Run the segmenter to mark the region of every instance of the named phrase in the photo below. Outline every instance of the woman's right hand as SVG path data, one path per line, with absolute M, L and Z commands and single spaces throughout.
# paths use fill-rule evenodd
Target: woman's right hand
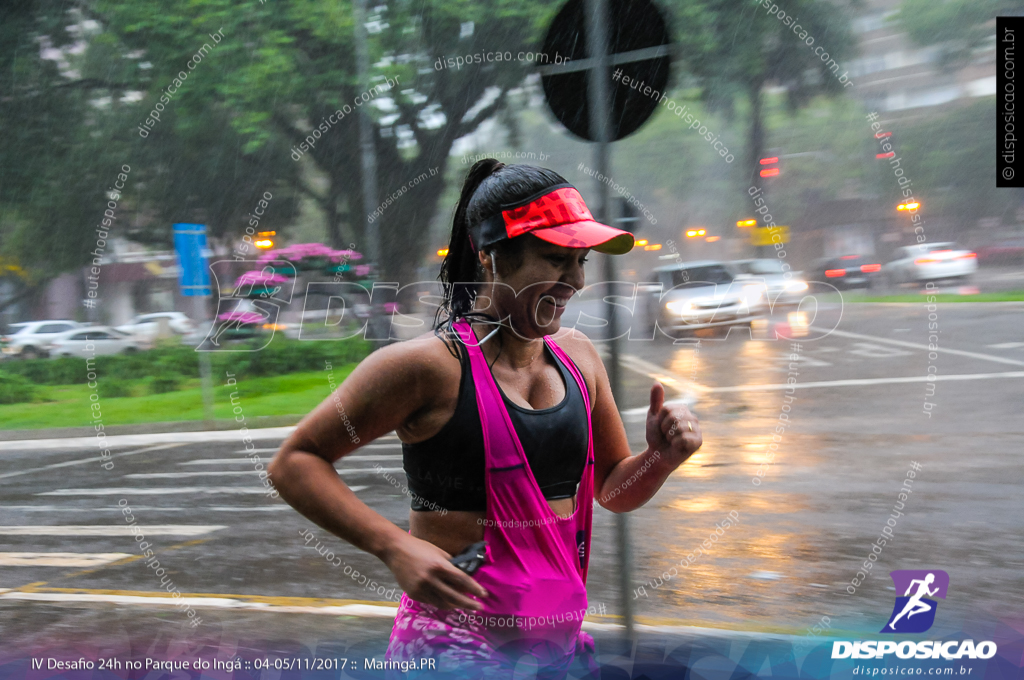
M 449 562 L 451 555 L 433 544 L 407 534 L 400 542 L 389 551 L 385 563 L 394 575 L 399 584 L 411 599 L 447 610 L 458 609 L 481 610 L 483 605 L 462 593 L 470 593 L 482 598 L 488 597 L 488 592 L 472 578 Z

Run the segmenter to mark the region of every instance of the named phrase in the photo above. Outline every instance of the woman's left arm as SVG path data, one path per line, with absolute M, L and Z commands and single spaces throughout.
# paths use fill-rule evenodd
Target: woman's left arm
M 655 495 L 669 475 L 702 445 L 701 429 L 697 418 L 682 404 L 664 405 L 664 387 L 656 381 L 651 390 L 651 399 L 646 426 L 647 450 L 637 456 L 632 455 L 622 421 L 614 400 L 605 368 L 596 350 L 588 340 L 577 343 L 596 380 L 596 393 L 592 410 L 593 443 L 595 460 L 594 486 L 595 497 L 602 507 L 617 513 L 632 511 L 643 505 Z

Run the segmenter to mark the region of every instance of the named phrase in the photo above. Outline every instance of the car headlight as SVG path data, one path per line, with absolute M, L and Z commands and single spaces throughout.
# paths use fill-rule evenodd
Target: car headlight
M 758 302 L 761 298 L 765 289 L 762 285 L 754 284 L 748 284 L 743 287 L 741 297 L 744 305 L 749 306 Z
M 675 314 L 681 314 L 691 312 L 693 309 L 694 305 L 693 301 L 673 301 L 665 303 L 666 309 Z
M 792 280 L 785 283 L 785 290 L 788 292 L 797 292 L 804 291 L 808 289 L 808 285 L 805 281 L 799 280 Z

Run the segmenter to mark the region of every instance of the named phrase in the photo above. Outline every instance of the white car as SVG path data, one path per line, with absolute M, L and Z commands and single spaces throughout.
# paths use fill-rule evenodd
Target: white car
M 11 324 L 12 331 L 0 339 L 1 346 L 0 351 L 7 358 L 19 357 L 28 359 L 42 357 L 48 354 L 51 342 L 61 334 L 71 330 L 84 327 L 80 323 L 68 320 L 49 320 Z
M 176 334 L 187 335 L 197 330 L 194 322 L 181 312 L 159 312 L 139 315 L 128 324 L 117 326 L 116 330 L 129 334 L 152 339 L 158 334 L 160 319 L 166 319 L 170 330 Z
M 883 273 L 890 284 L 913 283 L 955 278 L 966 279 L 977 271 L 977 254 L 960 246 L 953 242 L 943 242 L 905 246 L 897 250 L 893 260 L 883 266 Z
M 696 261 L 660 267 L 653 270 L 651 280 L 640 287 L 648 296 L 647 306 L 649 315 L 667 335 L 672 332 L 747 325 L 767 311 L 764 296 L 766 285 L 759 281 L 744 280 L 724 263 L 715 261 Z
M 737 279 L 748 279 L 763 282 L 766 287 L 767 300 L 774 306 L 781 305 L 798 305 L 805 295 L 808 289 L 808 283 L 800 276 L 801 272 L 790 272 L 789 278 L 785 276 L 786 272 L 783 268 L 783 262 L 777 258 L 764 258 L 760 259 L 739 260 L 732 263 L 734 268 L 741 272 Z
M 93 356 L 135 352 L 146 348 L 143 342 L 136 338 L 109 327 L 103 326 L 92 326 L 63 333 L 52 341 L 50 348 L 50 358 L 67 357 L 89 358 Z

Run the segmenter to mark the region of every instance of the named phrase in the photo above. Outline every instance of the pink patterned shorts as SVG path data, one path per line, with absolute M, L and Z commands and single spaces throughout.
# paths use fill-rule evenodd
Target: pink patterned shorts
M 535 664 L 536 672 L 522 677 L 535 677 L 539 680 L 558 680 L 565 677 L 576 658 L 583 664 L 583 669 L 598 679 L 599 673 L 594 655 L 595 643 L 590 634 L 580 631 L 575 635 L 575 643 L 566 653 L 566 648 L 522 631 L 499 631 L 468 619 L 461 611 L 443 610 L 431 605 L 414 601 L 403 593 L 386 655 L 389 661 L 414 661 L 427 658 L 435 659 L 435 670 L 397 674 L 387 677 L 420 678 L 449 677 L 463 679 L 506 679 L 512 677 L 514 668 L 522 674 L 525 664 Z

